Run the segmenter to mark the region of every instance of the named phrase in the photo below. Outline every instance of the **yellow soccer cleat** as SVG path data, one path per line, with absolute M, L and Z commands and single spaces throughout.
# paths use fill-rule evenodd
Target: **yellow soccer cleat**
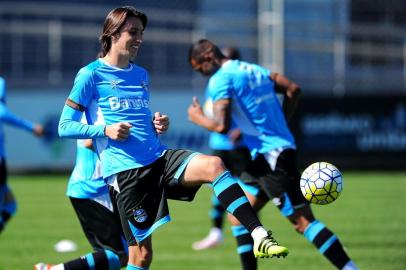
M 253 250 L 254 252 L 254 256 L 257 258 L 281 257 L 285 257 L 289 254 L 288 248 L 279 245 L 276 240 L 272 237 L 272 232 L 268 230 L 268 235 L 260 240 L 261 241 L 255 241 L 254 239 L 254 246 Z

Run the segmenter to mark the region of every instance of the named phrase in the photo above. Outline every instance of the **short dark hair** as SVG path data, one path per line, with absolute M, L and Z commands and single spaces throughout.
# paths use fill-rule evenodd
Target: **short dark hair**
M 200 62 L 204 54 L 208 52 L 213 52 L 214 56 L 220 58 L 224 58 L 224 56 L 220 50 L 214 43 L 207 39 L 201 39 L 198 41 L 190 47 L 189 52 L 189 54 L 188 59 L 190 64 L 192 60 L 192 59 L 198 61 L 196 62 Z

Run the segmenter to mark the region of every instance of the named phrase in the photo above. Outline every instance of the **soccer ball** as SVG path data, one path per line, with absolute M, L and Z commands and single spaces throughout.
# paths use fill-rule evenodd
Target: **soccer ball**
M 339 196 L 342 191 L 343 187 L 343 179 L 342 175 L 338 169 L 333 165 L 329 163 L 325 162 L 316 162 L 307 167 L 303 172 L 301 176 L 300 183 L 301 192 L 306 199 L 311 203 L 323 205 L 328 204 L 336 200 Z

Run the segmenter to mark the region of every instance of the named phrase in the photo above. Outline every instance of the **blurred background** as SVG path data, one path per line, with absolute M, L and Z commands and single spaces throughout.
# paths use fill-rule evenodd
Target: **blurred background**
M 95 59 L 99 46 L 98 39 L 105 16 L 113 7 L 130 4 L 146 12 L 149 21 L 136 63 L 150 71 L 151 110 L 167 113 L 171 118 L 171 131 L 162 138 L 168 146 L 208 152 L 206 131 L 188 122 L 186 110 L 193 96 L 202 96 L 206 80 L 192 71 L 186 59 L 191 42 L 207 37 L 222 47 L 231 46 L 240 49 L 243 60 L 259 63 L 286 76 L 302 86 L 303 96 L 294 119 L 290 124 L 297 139 L 301 169 L 314 161 L 328 161 L 344 169 L 404 169 L 406 163 L 406 2 L 402 0 L 383 1 L 349 0 L 178 0 L 118 1 L 74 0 L 68 1 L 56 0 L 14 1 L 0 0 L 0 74 L 7 82 L 9 109 L 26 118 L 48 125 L 55 126 L 78 69 Z M 24 132 L 6 126 L 6 144 L 9 169 L 13 172 L 38 171 L 68 171 L 73 167 L 75 152 L 74 140 L 39 140 Z

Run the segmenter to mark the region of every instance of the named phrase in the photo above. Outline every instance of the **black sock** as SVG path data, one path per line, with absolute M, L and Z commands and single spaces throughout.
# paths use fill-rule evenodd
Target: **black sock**
M 350 259 L 344 250 L 342 245 L 336 235 L 331 231 L 322 223 L 316 220 L 311 223 L 306 229 L 304 233 L 304 236 L 317 247 L 320 252 L 334 265 L 341 270 Z
M 90 253 L 86 255 L 71 261 L 64 263 L 64 266 L 65 270 L 81 270 L 86 269 L 105 270 L 109 270 L 109 264 L 108 259 L 105 252 L 102 251 L 98 252 Z
M 239 226 L 232 226 L 232 231 L 233 235 L 236 239 L 237 245 L 237 253 L 239 254 L 242 267 L 243 270 L 256 270 L 257 268 L 257 261 L 254 255 L 253 250 L 253 240 L 251 236 L 247 230 L 241 225 Z
M 235 216 L 244 227 L 251 233 L 256 227 L 261 226 L 261 223 L 258 218 L 255 212 L 251 206 L 248 200 L 243 191 L 237 182 L 231 175 L 228 171 L 226 171 L 218 177 L 212 184 L 214 192 L 224 208 L 230 213 Z

